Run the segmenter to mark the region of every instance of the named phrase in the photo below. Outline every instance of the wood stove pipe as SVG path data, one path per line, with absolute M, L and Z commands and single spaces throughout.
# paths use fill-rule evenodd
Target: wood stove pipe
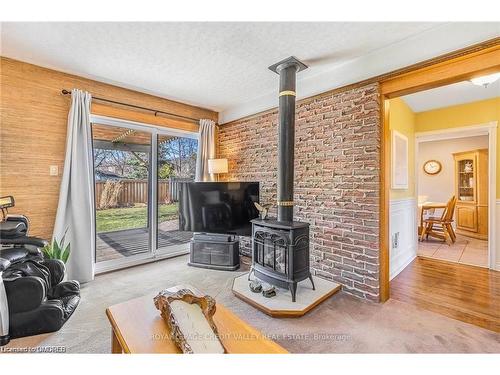
M 294 161 L 295 131 L 296 73 L 307 68 L 307 66 L 292 56 L 269 67 L 269 69 L 280 75 L 279 94 L 279 117 L 278 140 L 278 174 L 277 191 L 278 221 L 293 221 L 293 205 Z

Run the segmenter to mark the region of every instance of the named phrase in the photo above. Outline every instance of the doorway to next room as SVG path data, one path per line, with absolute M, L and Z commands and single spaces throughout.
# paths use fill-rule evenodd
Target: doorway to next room
M 441 134 L 442 139 L 431 141 L 417 141 L 416 160 L 418 168 L 416 170 L 419 238 L 417 249 L 417 256 L 482 267 L 489 267 L 488 241 L 488 197 L 489 193 L 488 168 L 489 139 L 488 135 L 471 136 L 459 138 L 443 138 L 454 137 L 454 132 Z M 448 219 L 450 223 L 442 230 L 433 228 Z
M 475 85 L 469 81 L 460 82 L 387 100 L 388 104 L 388 119 L 391 141 L 391 181 L 389 218 L 390 298 L 413 304 L 417 306 L 495 331 L 500 333 L 500 297 L 493 291 L 500 287 L 500 272 L 496 271 L 495 224 L 497 188 L 497 125 L 500 120 L 500 79 L 487 85 Z

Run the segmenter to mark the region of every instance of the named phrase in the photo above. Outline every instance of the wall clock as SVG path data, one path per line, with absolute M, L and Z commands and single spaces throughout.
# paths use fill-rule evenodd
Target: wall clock
M 441 171 L 442 167 L 441 163 L 439 161 L 435 160 L 430 160 L 425 162 L 423 168 L 425 173 L 429 174 L 430 175 L 435 175 L 439 173 Z

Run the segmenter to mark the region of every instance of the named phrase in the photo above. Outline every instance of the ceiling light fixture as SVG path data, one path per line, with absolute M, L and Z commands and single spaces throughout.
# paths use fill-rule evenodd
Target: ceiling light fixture
M 475 85 L 480 86 L 487 87 L 492 83 L 500 79 L 500 72 L 496 73 L 484 76 L 473 78 L 469 81 Z

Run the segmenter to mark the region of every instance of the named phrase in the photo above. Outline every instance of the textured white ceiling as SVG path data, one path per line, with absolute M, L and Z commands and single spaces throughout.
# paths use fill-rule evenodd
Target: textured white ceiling
M 486 87 L 477 86 L 468 81 L 462 82 L 440 87 L 433 89 L 420 92 L 402 97 L 403 99 L 414 112 L 420 112 L 456 105 L 463 104 L 496 97 L 500 97 L 500 80 Z
M 298 75 L 298 98 L 305 97 L 397 68 L 495 36 L 500 35 L 500 23 L 462 23 L 450 24 L 428 23 L 160 23 L 2 23 L 2 55 L 24 61 L 172 99 L 220 111 L 220 123 L 277 106 L 278 77 L 266 67 L 293 54 L 311 67 Z

